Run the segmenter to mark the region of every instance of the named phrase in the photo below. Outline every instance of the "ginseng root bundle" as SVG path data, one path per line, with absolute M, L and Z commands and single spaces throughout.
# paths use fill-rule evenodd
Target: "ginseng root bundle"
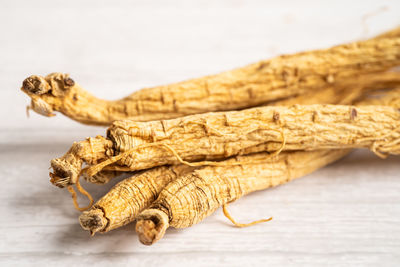
M 105 135 L 93 137 L 74 143 L 64 155 L 51 161 L 51 182 L 58 187 L 67 188 L 72 194 L 76 208 L 83 211 L 79 219 L 81 226 L 92 234 L 107 232 L 137 220 L 136 231 L 141 242 L 150 245 L 162 238 L 168 227 L 183 228 L 198 223 L 222 206 L 225 215 L 237 226 L 242 227 L 269 220 L 263 220 L 247 224 L 236 223 L 227 211 L 226 205 L 249 193 L 276 186 L 306 175 L 346 155 L 354 148 L 366 148 L 383 158 L 389 154 L 400 155 L 400 74 L 392 68 L 400 66 L 400 27 L 368 40 L 355 42 L 326 49 L 281 56 L 222 73 L 172 84 L 143 89 L 123 99 L 112 101 L 99 99 L 87 92 L 66 73 L 53 73 L 44 77 L 33 75 L 25 79 L 21 88 L 31 99 L 30 109 L 45 116 L 54 116 L 57 111 L 84 124 L 109 126 Z M 91 183 L 104 184 L 124 172 L 134 172 L 131 176 L 120 182 L 94 204 L 90 194 L 83 189 L 79 182 L 81 176 Z M 79 208 L 73 184 L 92 201 L 87 208 Z

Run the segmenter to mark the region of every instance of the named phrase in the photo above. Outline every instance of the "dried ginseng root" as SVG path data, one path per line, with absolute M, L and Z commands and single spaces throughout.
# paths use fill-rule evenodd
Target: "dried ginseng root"
M 183 164 L 174 166 L 163 166 L 151 169 L 135 175 L 119 183 L 108 193 L 99 200 L 90 210 L 83 212 L 80 218 L 80 223 L 85 230 L 89 230 L 92 234 L 99 232 L 103 233 L 129 223 L 135 219 L 139 212 L 148 207 L 158 196 L 161 191 L 165 186 L 179 177 L 185 176 L 196 169 Z M 255 166 L 264 166 L 265 170 L 264 174 L 267 175 L 267 171 L 271 172 L 271 179 L 279 179 L 278 174 L 284 174 L 283 178 L 290 176 L 294 179 L 294 174 L 299 177 L 312 171 L 339 158 L 340 155 L 344 155 L 350 150 L 343 150 L 342 153 L 338 150 L 334 150 L 329 153 L 323 150 L 305 153 L 303 152 L 284 152 L 276 159 L 269 158 L 269 153 L 250 154 L 244 157 L 236 157 L 235 162 L 244 161 L 242 167 L 251 169 Z M 378 98 L 374 97 L 375 104 L 392 103 L 398 94 L 395 89 Z M 227 168 L 229 173 L 232 167 L 230 165 L 219 167 L 208 166 L 209 170 L 217 167 L 220 172 L 223 168 Z M 311 98 L 303 99 L 303 103 L 312 103 L 319 100 Z M 289 164 L 283 162 L 288 158 L 297 160 Z M 297 166 L 301 166 L 300 171 L 293 172 L 292 168 L 300 168 Z M 358 104 L 369 103 L 370 102 L 364 100 Z M 259 160 L 263 157 L 267 158 L 265 162 Z M 350 99 L 345 94 L 344 99 Z M 293 156 L 298 153 L 302 156 Z M 205 209 L 200 212 L 206 213 Z M 317 162 L 313 161 L 317 157 Z
M 141 211 L 155 201 L 159 193 L 167 184 L 181 176 L 187 175 L 196 168 L 185 165 L 177 165 L 175 166 L 163 166 L 144 171 L 120 182 L 115 186 L 104 196 L 92 206 L 90 210 L 83 212 L 79 219 L 82 227 L 86 230 L 90 231 L 93 236 L 97 232 L 104 233 L 132 222 Z
M 291 97 L 268 103 L 269 106 L 273 105 L 276 106 L 287 106 L 301 104 L 301 105 L 320 104 L 338 104 L 347 105 L 352 104 L 356 101 L 364 98 L 365 95 L 375 91 L 381 91 L 382 89 L 395 88 L 400 86 L 400 72 L 396 71 L 387 71 L 389 72 L 363 75 L 334 86 L 327 87 L 321 90 L 309 92 L 309 93 L 299 95 L 295 97 Z
M 324 150 L 308 152 L 302 151 L 280 153 L 275 159 L 269 159 L 262 164 L 245 163 L 239 166 L 225 166 L 221 167 L 207 166 L 196 170 L 185 176 L 181 176 L 171 182 L 161 191 L 157 200 L 137 216 L 136 230 L 141 242 L 146 245 L 151 245 L 162 237 L 169 226 L 176 228 L 183 228 L 188 227 L 201 221 L 212 213 L 222 205 L 232 202 L 249 193 L 280 185 L 307 174 L 338 159 L 347 154 L 348 150 Z M 265 153 L 260 153 L 232 158 L 225 163 L 247 162 L 264 160 L 269 156 Z
M 139 211 L 153 202 L 158 195 L 162 188 L 175 178 L 182 175 L 183 170 L 191 170 L 195 169 L 186 165 L 176 165 L 169 167 L 161 167 L 152 169 L 144 172 L 122 182 L 116 186 L 107 194 L 98 201 L 89 211 L 85 211 L 80 218 L 81 224 L 84 229 L 88 230 L 93 234 L 97 232 L 106 232 L 126 224 L 134 220 Z M 290 100 L 277 101 L 275 104 L 298 103 L 306 104 L 325 103 L 336 103 L 350 104 L 362 94 L 366 90 L 365 87 L 359 87 L 359 90 L 352 90 L 352 92 L 331 88 L 327 88 L 314 94 L 295 97 Z M 398 80 L 400 76 L 398 73 L 386 73 L 373 78 L 366 77 L 371 88 L 377 88 L 377 85 L 383 88 L 393 86 L 392 82 Z M 93 176 L 84 176 L 88 182 L 99 184 L 103 184 L 108 182 L 119 174 L 117 171 L 101 171 Z M 79 210 L 83 210 L 78 205 L 74 198 L 74 204 Z M 149 189 L 146 184 L 151 185 Z M 394 85 L 399 85 L 398 81 Z M 142 197 L 144 193 L 147 197 Z M 376 86 L 373 82 L 377 82 Z M 141 188 L 140 192 L 137 191 Z
M 230 71 L 173 84 L 140 90 L 125 98 L 115 101 L 109 101 L 98 99 L 83 89 L 66 74 L 58 73 L 52 73 L 45 77 L 33 75 L 24 80 L 22 90 L 32 98 L 30 109 L 46 116 L 54 116 L 54 111 L 58 111 L 75 120 L 83 123 L 97 125 L 110 125 L 114 120 L 129 119 L 137 121 L 145 121 L 175 118 L 188 115 L 214 111 L 221 111 L 239 109 L 257 106 L 280 99 L 294 96 L 311 91 L 320 90 L 325 87 L 351 79 L 363 74 L 382 72 L 392 67 L 400 65 L 400 36 L 392 33 L 400 32 L 397 28 L 390 33 L 373 39 L 337 46 L 323 50 L 318 50 L 288 55 L 284 55 L 268 60 L 263 61 Z
M 346 154 L 348 150 L 335 150 L 335 152 L 320 151 L 306 152 L 284 152 L 275 158 L 268 158 L 268 153 L 259 153 L 243 156 L 238 156 L 225 161 L 226 165 L 221 167 L 209 166 L 196 169 L 185 165 L 171 166 L 163 166 L 148 170 L 140 174 L 135 175 L 117 184 L 89 210 L 82 213 L 79 219 L 83 228 L 90 231 L 92 235 L 97 232 L 106 232 L 132 222 L 141 211 L 149 206 L 156 198 L 163 199 L 168 195 L 179 198 L 184 198 L 183 194 L 192 191 L 180 205 L 171 202 L 175 220 L 170 226 L 177 227 L 187 227 L 191 225 L 176 226 L 175 222 L 182 220 L 174 213 L 183 206 L 188 210 L 193 210 L 186 215 L 182 212 L 181 216 L 187 217 L 194 224 L 210 214 L 223 203 L 232 201 L 252 191 L 259 190 L 278 185 L 307 174 L 340 158 Z M 193 177 L 197 177 L 203 184 L 189 182 Z M 190 214 L 198 217 L 190 219 Z M 206 190 L 197 196 L 204 188 Z M 239 166 L 240 161 L 244 163 Z M 201 212 L 199 207 L 203 207 Z M 175 194 L 178 189 L 179 193 Z
M 249 193 L 275 186 L 305 175 L 346 155 L 349 150 L 318 150 L 316 151 L 302 151 L 282 152 L 275 160 L 270 158 L 267 164 L 260 164 L 225 167 L 206 166 L 195 170 L 186 176 L 182 176 L 171 182 L 161 191 L 157 200 L 137 216 L 136 230 L 140 241 L 146 245 L 151 245 L 163 237 L 167 228 L 171 226 L 175 228 L 183 228 L 188 227 L 201 221 L 222 205 L 225 215 L 235 224 L 240 227 L 255 224 L 239 224 L 235 222 L 226 210 L 226 205 Z M 396 95 L 400 92 L 399 88 L 371 101 L 365 100 L 361 104 L 380 104 L 399 105 L 399 99 Z M 238 161 L 249 162 L 248 157 L 266 157 L 265 152 L 241 157 Z M 252 158 L 251 161 L 258 162 L 256 158 Z
M 386 72 L 384 73 L 363 75 L 345 83 L 335 86 L 331 86 L 318 91 L 281 100 L 268 104 L 271 105 L 284 105 L 286 106 L 296 104 L 307 104 L 305 105 L 314 104 L 352 104 L 361 97 L 365 96 L 368 92 L 400 86 L 400 72 Z M 114 177 L 119 175 L 118 171 L 110 171 L 101 171 L 93 176 L 89 176 L 84 173 L 84 178 L 89 182 L 99 184 L 104 184 Z M 348 86 L 352 86 L 350 91 Z
M 117 121 L 108 129 L 106 138 L 100 136 L 76 143 L 72 147 L 63 157 L 52 160 L 51 165 L 54 171 L 51 175 L 53 184 L 62 187 L 76 183 L 84 162 L 90 165 L 86 172 L 91 177 L 102 170 L 141 170 L 163 165 L 183 163 L 192 166 L 224 164 L 215 161 L 231 156 L 265 151 L 277 154 L 284 150 L 306 150 L 360 148 L 368 148 L 380 156 L 385 153 L 398 154 L 400 150 L 400 113 L 397 107 L 375 106 L 319 105 L 297 105 L 289 107 L 274 106 L 256 108 L 239 111 L 199 114 L 176 119 L 149 122 Z

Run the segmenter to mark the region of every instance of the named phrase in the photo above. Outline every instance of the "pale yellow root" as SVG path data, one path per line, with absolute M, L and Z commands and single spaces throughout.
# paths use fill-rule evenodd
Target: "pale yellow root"
M 98 201 L 91 210 L 83 213 L 80 217 L 80 223 L 85 230 L 89 230 L 93 234 L 99 231 L 103 233 L 124 225 L 133 221 L 141 210 L 151 204 L 158 195 L 162 188 L 166 186 L 169 182 L 179 176 L 183 175 L 185 171 L 193 170 L 194 168 L 187 166 L 190 163 L 168 167 L 158 167 L 133 176 L 116 185 L 113 189 Z M 336 98 L 326 97 L 322 94 L 314 94 L 307 97 L 298 97 L 298 103 L 324 103 L 324 101 L 346 101 L 351 101 L 359 97 L 357 94 L 350 94 L 346 91 L 342 91 Z M 116 176 L 116 171 L 103 171 L 94 176 L 86 176 L 85 178 L 94 183 L 104 183 Z M 391 73 L 389 76 L 383 76 L 391 80 L 400 76 L 397 73 L 394 78 Z M 263 164 L 270 155 L 265 158 L 261 159 Z M 240 161 L 231 164 L 241 165 Z M 234 222 L 237 226 L 244 225 Z M 230 217 L 231 221 L 234 218 Z M 385 80 L 380 79 L 381 82 Z M 223 210 L 227 213 L 226 209 Z
M 363 75 L 336 85 L 317 91 L 304 94 L 294 97 L 283 99 L 268 103 L 269 106 L 273 105 L 276 106 L 287 106 L 299 104 L 303 105 L 318 104 L 333 104 L 348 105 L 353 103 L 358 100 L 364 99 L 365 95 L 370 94 L 374 91 L 380 91 L 383 89 L 392 89 L 400 86 L 400 72 L 396 71 L 389 71 L 383 73 Z
M 101 136 L 97 136 L 96 138 L 87 138 L 86 140 L 79 142 L 75 142 L 67 153 L 63 157 L 55 159 L 51 161 L 51 166 L 54 172 L 55 173 L 50 173 L 50 182 L 61 188 L 78 183 L 78 179 L 82 172 L 82 165 L 84 162 L 88 164 L 97 164 L 99 160 L 104 160 L 113 155 L 112 142 Z
M 365 75 L 360 79 L 353 79 L 344 83 L 339 84 L 335 87 L 329 87 L 314 93 L 311 93 L 270 103 L 270 105 L 282 105 L 305 104 L 352 104 L 356 100 L 371 91 L 388 88 L 392 88 L 400 85 L 400 73 L 396 72 L 386 72 L 384 73 L 369 75 Z M 102 184 L 106 183 L 114 177 L 118 175 L 118 171 L 130 171 L 130 168 L 121 166 L 113 165 L 107 166 L 108 162 L 104 162 L 100 165 L 96 165 L 99 169 L 103 165 L 106 166 L 103 170 L 92 176 L 85 172 L 83 173 L 86 180 L 92 183 Z M 169 150 L 175 155 L 179 162 L 194 166 L 203 165 L 205 163 L 190 163 L 181 159 L 177 153 L 168 145 L 164 144 L 165 148 Z M 222 133 L 215 130 L 217 134 L 223 135 Z M 276 153 L 280 153 L 279 149 Z M 347 87 L 352 85 L 354 87 Z M 282 140 L 285 139 L 283 135 Z M 351 90 L 348 88 L 354 88 Z
M 281 56 L 215 75 L 198 78 L 173 84 L 140 90 L 125 98 L 115 101 L 107 101 L 96 98 L 83 89 L 66 74 L 58 73 L 52 73 L 45 77 L 34 75 L 27 78 L 23 83 L 22 90 L 32 99 L 30 108 L 40 114 L 47 116 L 54 116 L 54 112 L 58 111 L 75 120 L 86 124 L 103 125 L 110 125 L 114 120 L 129 119 L 137 121 L 145 121 L 175 118 L 188 115 L 214 111 L 222 111 L 240 109 L 261 105 L 274 101 L 322 89 L 350 79 L 355 79 L 361 75 L 382 72 L 392 67 L 400 65 L 400 38 L 399 29 L 395 30 L 373 39 L 336 46 L 331 48 Z
M 184 176 L 184 170 L 189 171 L 194 169 L 184 165 L 180 165 L 172 167 L 160 167 L 149 170 L 125 180 L 116 186 L 108 193 L 100 199 L 90 211 L 84 213 L 80 219 L 83 228 L 92 232 L 106 232 L 133 221 L 139 212 L 150 204 L 159 194 L 162 188 L 177 177 Z M 278 160 L 274 161 L 270 154 L 264 153 L 243 157 L 237 157 L 235 161 L 231 160 L 220 166 L 230 169 L 239 167 L 252 169 L 256 165 L 263 166 L 263 170 L 270 170 L 270 177 L 278 177 L 287 175 L 302 175 L 302 173 L 296 174 L 296 166 L 308 166 L 310 171 L 312 171 L 314 162 L 313 152 L 308 156 L 302 152 L 293 152 L 294 154 L 299 153 L 307 156 L 291 157 L 297 159 L 289 165 L 286 175 L 284 169 L 287 163 Z M 333 151 L 327 154 L 327 151 L 321 151 L 317 157 L 317 162 L 325 162 L 326 165 L 330 162 L 329 157 L 336 158 L 338 151 Z M 392 90 L 387 92 L 379 97 L 374 97 L 375 101 L 379 100 L 383 103 L 391 102 L 390 99 L 394 99 L 397 95 L 397 90 Z M 107 221 L 110 223 L 99 226 L 99 222 Z M 344 156 L 347 151 L 342 151 Z M 311 97 L 308 101 L 314 101 Z M 308 169 L 300 169 L 305 171 Z M 323 161 L 324 157 L 327 160 Z M 364 103 L 364 101 L 357 104 Z
M 146 245 L 152 244 L 162 237 L 169 226 L 180 228 L 188 227 L 201 221 L 222 205 L 234 201 L 251 192 L 276 186 L 305 175 L 342 157 L 349 152 L 345 150 L 324 150 L 308 152 L 303 151 L 289 152 L 284 152 L 272 159 L 267 160 L 264 164 L 251 164 L 251 160 L 257 161 L 264 158 L 268 153 L 260 153 L 237 157 L 226 161 L 226 163 L 244 162 L 242 166 L 237 165 L 221 167 L 208 166 L 197 169 L 185 176 L 181 176 L 168 184 L 160 193 L 158 198 L 145 210 L 137 216 L 137 222 L 136 231 L 141 242 Z M 227 214 L 228 218 L 237 226 L 242 227 L 261 222 L 259 221 L 249 224 L 239 224 Z M 166 218 L 161 221 L 157 218 Z
M 102 161 L 97 164 L 92 164 L 87 170 L 87 175 L 92 176 L 108 166 L 122 166 L 134 171 L 170 164 L 187 163 L 192 166 L 207 165 L 221 165 L 214 162 L 230 156 L 260 152 L 264 151 L 275 152 L 294 150 L 340 149 L 351 148 L 368 148 L 379 155 L 400 153 L 399 139 L 400 127 L 400 114 L 397 107 L 377 106 L 315 105 L 296 105 L 291 107 L 266 107 L 230 112 L 211 113 L 189 116 L 172 120 L 147 122 L 117 121 L 107 131 L 108 137 L 105 141 L 101 139 L 93 139 L 99 143 L 106 143 L 108 148 L 97 154 L 85 154 L 80 150 L 71 150 L 61 158 L 52 160 L 52 165 L 54 172 L 53 177 L 62 177 L 66 179 L 66 173 L 79 174 L 82 166 L 74 163 Z M 108 158 L 103 154 L 107 151 L 113 156 Z M 73 164 L 68 163 L 69 158 L 74 159 Z M 68 180 L 69 184 L 74 180 Z
M 151 204 L 157 197 L 160 191 L 170 182 L 176 179 L 178 176 L 185 175 L 195 168 L 183 165 L 177 166 L 163 166 L 145 171 L 135 175 L 122 181 L 113 187 L 108 193 L 95 203 L 95 204 L 90 210 L 83 212 L 79 219 L 83 229 L 90 231 L 92 235 L 98 232 L 103 233 L 122 226 L 134 220 L 139 212 Z
M 336 160 L 347 154 L 346 150 L 325 150 L 309 152 L 301 151 L 283 153 L 263 164 L 250 165 L 251 159 L 257 162 L 257 157 L 264 157 L 263 153 L 243 156 L 238 159 L 229 161 L 244 162 L 243 166 L 221 167 L 209 166 L 197 169 L 185 177 L 180 177 L 167 185 L 153 204 L 139 215 L 137 225 L 146 227 L 136 227 L 140 241 L 144 244 L 151 245 L 162 237 L 169 226 L 180 228 L 189 226 L 199 222 L 220 206 L 233 201 L 248 193 L 285 183 L 295 178 L 300 177 Z M 390 99 L 396 98 L 397 90 L 393 90 L 380 97 L 375 99 L 375 102 L 381 101 L 391 103 Z M 155 212 L 158 217 L 169 218 L 168 222 L 164 221 L 160 225 L 152 219 Z M 237 224 L 226 211 L 226 206 L 223 213 L 238 227 L 247 225 Z

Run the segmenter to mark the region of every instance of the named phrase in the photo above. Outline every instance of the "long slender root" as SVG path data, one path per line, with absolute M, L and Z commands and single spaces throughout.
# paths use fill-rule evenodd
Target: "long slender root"
M 140 212 L 151 204 L 157 197 L 159 193 L 166 185 L 180 176 L 187 174 L 195 168 L 184 165 L 177 166 L 163 166 L 133 175 L 133 176 L 122 181 L 113 187 L 108 193 L 95 203 L 95 204 L 90 210 L 83 212 L 79 219 L 81 225 L 84 229 L 89 231 L 93 234 L 97 232 L 107 232 L 111 230 L 122 226 L 133 221 Z
M 211 214 L 222 205 L 232 202 L 249 193 L 279 185 L 305 175 L 342 157 L 349 152 L 345 150 L 336 150 L 332 151 L 322 150 L 309 152 L 284 152 L 268 162 L 263 164 L 223 167 L 208 166 L 197 169 L 185 176 L 181 176 L 168 184 L 159 194 L 158 198 L 150 206 L 137 216 L 137 224 L 136 228 L 140 241 L 147 245 L 152 244 L 161 238 L 165 232 L 165 227 L 185 228 L 197 223 Z M 241 161 L 246 162 L 250 159 L 259 159 L 265 157 L 265 153 L 242 156 L 238 158 L 230 159 L 230 161 Z M 160 225 L 153 219 L 161 216 L 168 219 L 168 223 L 163 221 Z M 226 213 L 233 223 L 240 227 L 249 225 L 237 223 Z M 153 220 L 154 225 L 148 221 Z M 262 222 L 258 221 L 252 224 Z
M 85 207 L 80 207 L 77 200 L 77 195 L 72 185 L 67 186 L 67 190 L 71 193 L 71 196 L 73 200 L 74 207 L 79 211 L 84 211 L 88 209 L 92 206 L 94 201 L 93 198 L 90 193 L 87 192 L 81 185 L 78 178 L 76 185 L 76 186 L 79 192 L 88 198 L 89 202 L 89 204 Z
M 113 120 L 132 119 L 136 121 L 145 121 L 175 118 L 188 115 L 213 111 L 222 111 L 247 108 L 265 104 L 274 101 L 320 90 L 347 80 L 356 79 L 362 75 L 382 72 L 400 64 L 400 31 L 396 29 L 372 39 L 338 46 L 323 50 L 318 50 L 288 55 L 284 55 L 230 71 L 173 84 L 140 90 L 125 98 L 115 101 L 107 101 L 96 98 L 83 89 L 66 74 L 58 73 L 52 73 L 45 77 L 33 75 L 24 80 L 22 89 L 31 99 L 31 106 L 34 111 L 45 116 L 53 116 L 56 110 L 79 122 L 97 125 L 110 125 Z
M 153 202 L 160 192 L 168 183 L 190 171 L 196 169 L 188 167 L 184 165 L 169 167 L 158 167 L 133 176 L 119 183 L 108 193 L 97 202 L 92 209 L 82 214 L 80 218 L 80 222 L 83 228 L 89 231 L 93 234 L 99 231 L 103 233 L 129 223 L 134 220 L 140 211 L 141 211 Z M 109 181 L 116 174 L 113 172 L 103 171 L 98 174 L 101 178 L 94 176 L 86 176 L 91 179 L 96 183 L 101 183 Z M 238 160 L 226 163 L 222 162 L 218 165 L 213 167 L 242 166 L 244 162 L 238 156 Z M 299 99 L 299 103 L 316 103 L 321 95 L 310 95 L 309 97 Z M 267 163 L 272 159 L 270 154 L 258 159 L 253 158 L 251 163 L 256 164 Z M 359 97 L 353 94 L 349 97 L 344 93 L 341 98 L 347 98 L 348 102 L 352 96 L 353 100 Z M 325 101 L 333 100 L 331 98 L 321 98 Z M 143 196 L 143 192 L 150 192 L 151 194 Z M 299 161 L 300 166 L 305 163 Z M 248 161 L 244 164 L 250 164 Z
M 191 173 L 200 167 L 189 167 L 185 165 L 179 165 L 172 167 L 158 167 L 133 176 L 116 185 L 112 190 L 96 203 L 92 209 L 83 213 L 80 219 L 82 227 L 92 233 L 99 232 L 106 232 L 131 222 L 135 219 L 139 212 L 150 205 L 157 197 L 165 186 L 173 182 L 177 179 Z M 211 166 L 200 168 L 204 171 L 208 169 L 209 175 L 215 177 L 219 173 L 225 174 L 232 173 L 238 176 L 242 176 L 241 172 L 245 170 L 252 170 L 258 178 L 247 179 L 253 191 L 256 185 L 253 181 L 260 181 L 259 176 L 260 172 L 264 173 L 267 181 L 265 186 L 275 186 L 282 182 L 286 182 L 291 179 L 286 177 L 299 177 L 331 162 L 347 154 L 349 150 L 337 151 L 291 152 L 285 152 L 272 159 L 268 153 L 262 153 L 244 156 L 239 156 L 219 166 Z M 379 96 L 374 96 L 375 104 L 384 103 L 392 103 L 392 100 L 397 98 L 398 90 L 390 90 Z M 174 221 L 174 226 L 185 227 L 202 219 L 212 212 L 206 208 L 199 213 L 197 219 L 189 222 L 179 224 Z M 195 207 L 207 207 L 207 199 L 205 202 Z M 162 207 L 165 205 L 158 205 L 165 213 L 171 214 Z M 164 192 L 171 192 L 175 195 L 174 191 L 168 190 Z M 236 188 L 236 183 L 229 188 Z M 178 186 L 175 188 L 184 188 L 184 186 Z M 200 190 L 200 195 L 204 194 L 204 192 Z M 97 222 L 110 222 L 100 224 Z M 314 101 L 311 97 L 308 101 Z M 145 240 L 153 240 L 150 237 Z M 173 221 L 180 220 L 179 217 Z M 357 104 L 366 103 L 364 101 Z M 154 185 L 156 181 L 160 183 Z M 196 188 L 192 192 L 200 189 Z M 99 220 L 99 212 L 101 216 Z
M 352 104 L 356 100 L 360 98 L 370 91 L 374 92 L 379 89 L 391 88 L 400 85 L 400 73 L 396 72 L 387 72 L 383 73 L 366 75 L 359 79 L 353 79 L 344 83 L 329 87 L 319 91 L 287 99 L 280 100 L 269 104 L 278 105 L 309 104 Z M 128 167 L 113 165 L 106 166 L 114 161 L 106 160 L 100 165 L 92 166 L 90 170 L 83 172 L 84 178 L 91 183 L 104 184 L 111 180 L 113 177 L 118 176 L 118 172 L 127 171 L 132 170 Z M 163 145 L 173 153 L 177 160 L 181 163 L 194 166 L 202 165 L 203 163 L 185 161 L 180 157 L 178 153 L 169 146 Z M 221 136 L 224 134 L 212 128 L 205 123 L 193 122 L 204 127 Z M 222 164 L 214 161 L 210 161 L 206 163 L 215 165 Z M 121 154 L 129 154 L 129 151 L 126 151 Z M 347 89 L 349 88 L 354 88 L 351 90 Z M 98 174 L 93 174 L 98 172 Z
M 53 177 L 73 177 L 67 181 L 72 184 L 81 170 L 82 161 L 91 164 L 86 173 L 91 176 L 97 173 L 110 164 L 128 168 L 132 171 L 150 168 L 162 165 L 184 163 L 195 166 L 202 165 L 221 165 L 213 162 L 235 155 L 262 152 L 305 150 L 359 148 L 370 148 L 377 154 L 400 154 L 398 147 L 400 128 L 400 114 L 397 107 L 377 106 L 313 105 L 296 105 L 291 107 L 264 107 L 238 111 L 201 114 L 165 121 L 142 122 L 124 121 L 115 122 L 108 130 L 108 139 L 93 139 L 98 141 L 99 151 L 94 154 L 84 146 L 71 150 L 61 158 L 51 161 L 54 172 Z M 192 121 L 205 122 L 225 135 L 215 135 Z M 107 149 L 112 150 L 113 156 L 107 157 L 106 153 Z M 100 158 L 101 162 L 97 164 L 92 162 Z M 400 89 L 396 92 L 400 97 Z

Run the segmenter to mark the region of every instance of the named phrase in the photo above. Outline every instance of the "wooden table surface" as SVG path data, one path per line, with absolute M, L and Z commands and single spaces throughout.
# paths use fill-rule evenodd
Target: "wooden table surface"
M 199 224 L 184 230 L 169 229 L 164 239 L 149 248 L 138 243 L 133 224 L 100 236 L 90 237 L 78 224 L 79 213 L 73 209 L 69 193 L 54 187 L 48 182 L 49 160 L 66 152 L 73 141 L 104 133 L 104 128 L 88 127 L 72 121 L 59 114 L 53 118 L 45 118 L 33 113 L 27 118 L 24 111 L 29 99 L 18 90 L 24 78 L 32 74 L 45 74 L 57 71 L 70 73 L 74 80 L 99 97 L 115 100 L 139 88 L 173 82 L 230 69 L 280 54 L 325 47 L 344 42 L 368 37 L 400 24 L 400 1 L 394 1 L 261 1 L 228 0 L 222 1 L 59 1 L 17 1 L 0 2 L 0 181 L 0 265 L 64 266 L 87 265 L 106 266 L 111 264 L 137 266 L 336 266 L 400 266 L 400 160 L 394 156 L 382 161 L 369 151 L 357 151 L 336 163 L 303 178 L 276 188 L 252 194 L 230 205 L 230 212 L 239 221 L 248 221 L 273 216 L 274 221 L 243 229 L 234 228 L 219 210 Z M 101 186 L 83 184 L 98 199 L 113 185 Z

